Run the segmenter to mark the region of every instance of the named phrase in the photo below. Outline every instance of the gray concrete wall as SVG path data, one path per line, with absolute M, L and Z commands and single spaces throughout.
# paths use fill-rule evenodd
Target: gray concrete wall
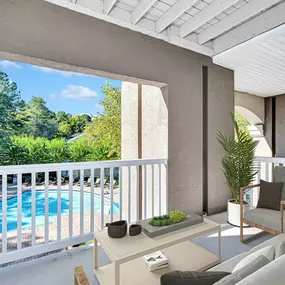
M 281 96 L 276 96 L 276 156 L 279 157 L 285 157 L 285 95 L 279 95 Z
M 251 124 L 252 125 L 261 124 L 265 122 L 265 99 L 252 94 L 239 92 L 235 91 L 234 96 L 235 103 L 235 107 L 236 111 L 242 115 L 247 118 L 247 119 Z
M 242 115 L 249 121 L 251 125 L 249 129 L 250 133 L 258 143 L 255 154 L 257 156 L 272 156 L 271 145 L 271 131 L 272 129 L 270 123 L 271 119 L 266 112 L 268 112 L 269 105 L 265 98 L 256 96 L 252 94 L 234 91 L 235 107 L 235 111 Z
M 222 148 L 217 142 L 217 132 L 220 131 L 227 134 L 229 136 L 233 136 L 233 127 L 231 115 L 234 111 L 234 83 L 231 79 L 231 75 L 224 68 L 210 68 L 209 72 L 208 117 L 208 213 L 210 214 L 226 210 L 227 199 L 231 198 L 231 193 L 227 186 L 222 172 L 220 163 L 223 152 Z
M 269 147 L 272 149 L 272 98 L 265 98 L 265 116 L 264 133 L 265 139 Z
M 211 74 L 221 74 L 221 68 L 212 64 L 211 58 L 192 52 L 106 22 L 52 5 L 41 0 L 27 0 L 25 1 L 0 1 L 0 46 L 1 56 L 11 60 L 16 59 L 26 62 L 33 63 L 37 62 L 46 66 L 85 72 L 121 79 L 125 81 L 144 82 L 157 82 L 168 85 L 168 151 L 169 165 L 168 169 L 169 185 L 169 209 L 177 208 L 198 212 L 202 211 L 202 65 L 211 67 Z M 232 85 L 234 80 L 233 71 L 223 69 L 223 77 L 215 76 L 215 85 Z M 217 113 L 224 113 L 228 116 L 228 108 L 232 109 L 232 90 L 228 95 L 229 104 L 223 104 L 227 107 L 226 111 L 218 108 Z M 219 160 L 216 156 L 217 166 L 210 171 L 217 172 L 220 176 Z

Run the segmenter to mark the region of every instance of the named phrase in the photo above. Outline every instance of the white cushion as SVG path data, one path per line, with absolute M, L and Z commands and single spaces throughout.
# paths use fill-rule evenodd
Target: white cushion
M 246 266 L 251 263 L 260 256 L 262 255 L 266 257 L 269 261 L 273 261 L 275 256 L 275 247 L 272 245 L 263 248 L 249 255 L 240 261 L 235 267 L 232 272 L 234 272 Z

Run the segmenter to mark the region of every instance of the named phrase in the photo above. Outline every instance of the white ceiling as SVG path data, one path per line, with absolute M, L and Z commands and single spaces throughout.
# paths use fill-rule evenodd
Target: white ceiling
M 220 36 L 224 35 L 254 18 L 275 6 L 285 1 L 283 0 L 45 0 L 51 3 L 55 4 L 125 27 L 158 38 L 187 49 L 211 56 L 217 53 L 214 48 L 214 40 L 218 40 Z M 219 53 L 224 50 L 220 41 L 216 46 Z M 225 45 L 226 50 L 232 42 L 232 41 L 228 41 Z M 255 31 L 255 33 L 260 33 L 260 31 Z
M 285 47 L 285 38 L 281 32 L 277 33 L 271 33 L 285 23 L 285 0 L 45 0 L 51 3 L 134 30 L 171 43 L 175 45 L 213 57 L 216 63 L 235 70 L 236 86 L 237 90 L 256 94 L 262 96 L 271 96 L 276 94 L 285 93 L 285 85 L 283 81 L 285 69 L 285 61 L 284 57 Z M 264 39 L 263 34 L 268 34 Z
M 235 89 L 238 91 L 246 92 L 265 97 L 282 94 L 285 93 L 285 24 L 277 28 L 252 39 L 244 43 L 226 51 L 218 55 L 214 56 L 213 61 L 218 64 L 229 68 L 235 70 Z

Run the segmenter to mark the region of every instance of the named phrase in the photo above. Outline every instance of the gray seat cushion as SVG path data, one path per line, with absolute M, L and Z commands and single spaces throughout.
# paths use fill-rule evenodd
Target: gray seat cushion
M 269 209 L 257 208 L 245 212 L 244 215 L 244 219 L 269 228 L 278 231 L 280 231 L 280 218 L 281 216 L 280 211 L 273 210 Z M 285 218 L 284 221 L 285 223 Z

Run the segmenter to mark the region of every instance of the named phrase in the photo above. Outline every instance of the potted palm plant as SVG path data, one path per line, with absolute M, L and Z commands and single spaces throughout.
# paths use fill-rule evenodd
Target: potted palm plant
M 257 144 L 249 134 L 247 130 L 240 128 L 233 115 L 232 117 L 234 124 L 234 137 L 229 137 L 219 132 L 216 138 L 223 148 L 225 153 L 221 160 L 222 168 L 227 184 L 233 195 L 233 199 L 228 200 L 228 222 L 235 226 L 240 226 L 240 188 L 251 184 L 257 172 L 257 167 L 254 161 L 254 157 Z M 244 200 L 244 211 L 249 210 L 249 204 Z

